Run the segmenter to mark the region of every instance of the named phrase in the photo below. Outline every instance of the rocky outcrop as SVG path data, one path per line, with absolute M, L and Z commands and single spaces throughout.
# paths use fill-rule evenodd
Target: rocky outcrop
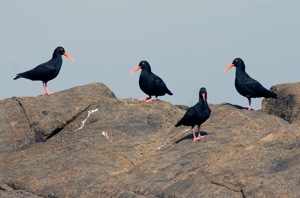
M 44 95 L 37 97 L 30 97 L 22 98 L 14 97 L 11 99 L 7 99 L 0 101 L 0 120 L 1 124 L 0 135 L 0 156 L 10 151 L 15 151 L 29 146 L 34 143 L 44 141 L 56 134 L 75 119 L 79 115 L 87 109 L 93 104 L 97 102 L 99 98 L 99 94 L 102 97 L 116 98 L 113 92 L 108 89 L 104 84 L 94 83 L 87 86 L 73 88 L 67 91 L 61 92 L 57 94 L 51 95 L 51 97 Z
M 289 83 L 276 85 L 272 87 L 271 86 L 271 90 L 278 94 L 278 100 L 267 99 L 264 99 L 262 103 L 262 111 L 282 118 L 288 122 L 291 123 L 296 123 L 296 122 L 300 123 L 300 83 L 296 82 L 298 83 Z
M 180 107 L 161 100 L 155 101 L 151 104 L 140 102 L 134 99 L 119 99 L 103 84 L 96 83 L 60 92 L 50 96 L 40 96 L 32 98 L 15 98 L 3 100 L 0 105 L 1 112 L 0 119 L 3 126 L 1 130 L 0 193 L 1 197 L 240 197 L 295 197 L 299 196 L 300 145 L 299 124 L 290 124 L 281 118 L 258 111 L 248 111 L 230 104 L 210 105 L 212 112 L 210 119 L 202 125 L 202 134 L 207 136 L 199 142 L 193 142 L 191 132 L 188 127 L 183 126 L 175 128 L 174 125 L 186 111 Z

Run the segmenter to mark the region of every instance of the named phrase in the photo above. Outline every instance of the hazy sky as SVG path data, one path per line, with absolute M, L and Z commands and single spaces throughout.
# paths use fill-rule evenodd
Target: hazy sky
M 198 100 L 198 92 L 201 86 L 207 87 L 209 103 L 217 104 L 227 102 L 247 107 L 248 103 L 247 99 L 238 94 L 234 86 L 235 67 L 224 74 L 223 70 L 238 56 L 244 60 L 248 74 L 267 88 L 280 83 L 295 82 L 299 81 L 300 61 L 300 22 L 300 0 L 275 1 L 271 0 L 254 0 L 250 1 L 232 0 L 192 0 L 188 1 L 168 0 L 127 0 L 113 1 L 91 0 L 87 1 L 79 0 L 54 0 L 50 1 L 30 0 L 22 1 L 10 0 L 1 2 L 0 7 L 1 37 L 1 63 L 0 82 L 1 86 L 0 99 L 9 98 L 13 96 L 36 96 L 44 93 L 42 82 L 23 79 L 13 80 L 16 74 L 31 69 L 41 63 L 48 61 L 51 57 L 54 49 L 58 46 L 62 46 L 76 60 L 72 62 L 64 57 L 63 65 L 58 77 L 48 83 L 49 91 L 59 91 L 94 82 L 103 82 L 120 98 L 140 98 L 145 96 L 138 86 L 139 71 L 132 75 L 130 73 L 138 64 L 142 60 L 146 60 L 150 63 L 153 72 L 162 78 L 174 95 L 159 98 L 175 104 L 194 105 Z M 253 99 L 253 109 L 261 109 L 261 99 Z

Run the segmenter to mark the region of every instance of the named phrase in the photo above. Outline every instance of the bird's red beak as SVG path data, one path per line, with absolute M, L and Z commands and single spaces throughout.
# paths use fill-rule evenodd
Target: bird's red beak
M 205 101 L 205 95 L 207 94 L 203 93 L 201 94 L 204 101 Z
M 236 65 L 232 64 L 230 65 L 226 68 L 225 68 L 224 72 L 225 72 L 235 66 Z
M 141 69 L 141 66 L 139 66 L 135 68 L 131 73 L 132 74 Z
M 74 60 L 70 55 L 65 52 L 64 53 L 63 55 L 65 56 L 72 61 L 74 61 Z

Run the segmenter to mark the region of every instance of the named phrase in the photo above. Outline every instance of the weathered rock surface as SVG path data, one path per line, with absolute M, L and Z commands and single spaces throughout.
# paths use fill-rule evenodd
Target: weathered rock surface
M 210 119 L 202 125 L 201 131 L 206 137 L 201 141 L 193 142 L 191 131 L 185 131 L 188 127 L 173 127 L 186 111 L 178 106 L 159 100 L 150 104 L 131 99 L 119 99 L 103 84 L 95 83 L 60 92 L 50 96 L 40 96 L 32 98 L 14 98 L 0 101 L 1 140 L 0 151 L 1 156 L 0 167 L 0 197 L 240 197 L 299 197 L 300 191 L 300 124 L 291 124 L 278 117 L 258 111 L 248 111 L 229 104 L 211 105 L 212 113 Z
M 262 111 L 282 118 L 288 122 L 291 123 L 296 123 L 296 122 L 300 123 L 300 83 L 298 82 L 296 83 L 289 83 L 276 85 L 272 87 L 271 86 L 271 90 L 278 94 L 278 98 L 277 100 L 271 99 L 264 99 L 262 103 Z
M 35 142 L 45 141 L 57 133 L 69 123 L 70 123 L 80 114 L 86 110 L 90 106 L 98 101 L 100 95 L 104 97 L 116 98 L 113 92 L 108 89 L 104 84 L 94 83 L 87 86 L 73 88 L 67 91 L 56 94 L 50 96 L 42 95 L 38 97 L 17 98 L 7 99 L 0 101 L 0 121 L 1 125 L 0 132 L 0 157 L 7 152 L 24 148 Z

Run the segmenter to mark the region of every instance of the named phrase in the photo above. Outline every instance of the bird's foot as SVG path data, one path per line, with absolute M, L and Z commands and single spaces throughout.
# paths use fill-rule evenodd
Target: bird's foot
M 204 138 L 206 136 L 201 136 L 199 133 L 198 137 L 194 137 L 194 140 L 192 141 L 196 141 Z
M 144 97 L 139 100 L 141 101 L 145 101 L 149 98 L 148 97 Z
M 45 95 L 51 95 L 55 93 L 56 92 L 45 92 Z
M 251 110 L 251 107 L 249 105 L 248 110 Z
M 152 101 L 157 100 L 157 98 L 151 98 L 145 101 L 148 103 L 152 103 Z

